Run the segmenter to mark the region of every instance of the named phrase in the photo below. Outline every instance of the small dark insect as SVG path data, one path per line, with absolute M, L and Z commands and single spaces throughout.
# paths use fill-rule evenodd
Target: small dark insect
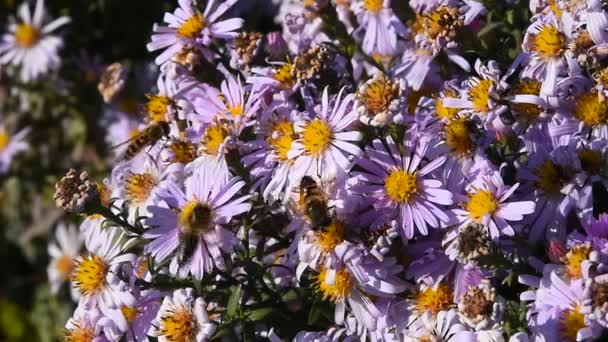
M 182 265 L 187 264 L 192 258 L 199 242 L 205 243 L 205 240 L 200 238 L 202 234 L 211 229 L 212 217 L 212 212 L 208 205 L 201 203 L 196 203 L 183 209 L 179 215 L 182 225 L 182 229 L 179 235 L 179 245 L 178 256 L 179 264 Z
M 311 225 L 313 230 L 322 230 L 331 224 L 332 220 L 327 203 L 327 198 L 322 189 L 314 179 L 308 176 L 306 176 L 301 179 L 299 189 L 299 204 L 303 211 L 303 215 L 307 218 Z
M 113 147 L 115 148 L 124 144 L 128 143 L 127 148 L 123 156 L 124 160 L 129 160 L 136 156 L 138 153 L 146 147 L 152 145 L 157 141 L 162 138 L 168 136 L 170 128 L 168 123 L 163 121 L 159 121 L 151 124 L 147 127 L 141 132 L 131 139 Z

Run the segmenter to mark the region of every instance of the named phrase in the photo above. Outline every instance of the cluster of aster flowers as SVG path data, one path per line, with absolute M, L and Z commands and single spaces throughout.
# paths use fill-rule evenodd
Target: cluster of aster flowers
M 558 341 L 602 339 L 608 325 L 608 206 L 608 101 L 608 14 L 602 1 L 530 1 L 531 21 L 522 34 L 522 52 L 508 65 L 470 54 L 464 48 L 486 24 L 488 8 L 476 0 L 411 0 L 407 9 L 388 0 L 282 1 L 277 19 L 283 31 L 264 33 L 246 31 L 247 22 L 230 16 L 238 1 L 178 1 L 178 7 L 155 26 L 147 48 L 155 58 L 155 83 L 148 68 L 137 71 L 115 62 L 104 70 L 98 87 L 106 105 L 107 142 L 116 146 L 111 175 L 99 183 L 72 169 L 57 185 L 55 199 L 59 207 L 85 216 L 79 228 L 62 225 L 57 231 L 57 244 L 50 244 L 49 278 L 55 292 L 63 281 L 69 281 L 78 306 L 65 328 L 65 341 L 143 341 L 202 341 L 213 338 L 231 340 L 249 338 L 306 341 L 356 340 L 393 341 Z M 53 51 L 60 43 L 44 36 L 68 20 L 58 20 L 42 27 L 40 0 L 32 19 L 27 9 L 0 47 L 0 62 L 18 64 L 25 81 L 56 62 L 27 64 L 40 53 L 27 45 L 40 44 Z M 147 100 L 138 104 L 126 89 L 134 75 Z

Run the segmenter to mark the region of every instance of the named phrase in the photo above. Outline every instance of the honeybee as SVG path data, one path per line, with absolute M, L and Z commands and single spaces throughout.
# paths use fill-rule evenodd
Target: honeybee
M 323 230 L 332 223 L 332 219 L 328 205 L 327 197 L 322 189 L 312 177 L 305 176 L 300 180 L 299 193 L 299 206 L 303 214 L 309 222 L 313 230 Z
M 123 158 L 128 161 L 138 154 L 141 150 L 148 146 L 152 145 L 160 139 L 169 135 L 170 128 L 168 123 L 163 121 L 159 121 L 151 124 L 133 138 L 121 144 L 114 146 L 115 148 L 124 144 L 129 143 L 124 153 Z
M 185 209 L 190 211 L 182 221 L 182 228 L 178 237 L 179 238 L 178 261 L 179 265 L 183 265 L 189 262 L 192 258 L 199 242 L 206 244 L 205 239 L 200 237 L 212 228 L 212 213 L 210 207 L 203 203 L 197 203 L 192 207 Z

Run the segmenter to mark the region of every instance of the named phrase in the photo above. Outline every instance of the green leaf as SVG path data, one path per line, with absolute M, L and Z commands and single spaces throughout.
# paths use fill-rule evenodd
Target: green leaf
M 234 289 L 228 301 L 226 313 L 228 317 L 234 317 L 236 313 L 238 306 L 241 293 L 241 285 L 237 285 Z
M 264 319 L 270 314 L 274 312 L 275 308 L 271 307 L 265 307 L 257 309 L 256 309 L 252 311 L 248 314 L 248 318 L 252 321 L 259 321 Z

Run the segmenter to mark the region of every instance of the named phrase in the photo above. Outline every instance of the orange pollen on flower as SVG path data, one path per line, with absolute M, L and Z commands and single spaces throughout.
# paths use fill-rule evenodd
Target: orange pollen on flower
M 479 81 L 475 86 L 471 87 L 468 91 L 468 95 L 469 99 L 473 104 L 473 109 L 477 112 L 486 113 L 490 110 L 489 106 L 490 96 L 490 91 L 494 83 L 492 80 L 485 79 Z
M 11 137 L 3 130 L 0 130 L 0 152 L 6 149 L 7 146 L 9 145 Z
M 575 113 L 575 117 L 580 120 L 586 125 L 591 127 L 604 124 L 608 121 L 608 102 L 599 100 L 598 94 L 594 91 L 590 92 L 590 93 L 582 95 L 577 102 Z
M 193 16 L 189 18 L 177 29 L 177 33 L 181 36 L 185 38 L 193 39 L 197 38 L 205 26 L 205 21 L 202 14 L 198 13 Z
M 293 76 L 292 77 L 293 64 L 289 63 L 286 63 L 278 67 L 273 70 L 273 78 L 280 83 L 282 88 L 286 89 L 290 89 L 295 85 L 295 80 Z
M 383 7 L 383 0 L 363 0 L 363 5 L 364 9 L 370 12 L 377 13 L 381 11 Z
M 92 328 L 88 327 L 84 327 L 80 324 L 76 324 L 75 328 L 71 330 L 67 329 L 64 329 L 63 340 L 65 342 L 92 342 L 96 336 L 95 332 Z
M 156 184 L 156 180 L 151 174 L 146 172 L 141 174 L 132 173 L 126 180 L 126 191 L 127 197 L 135 203 L 140 204 L 144 203 L 148 198 L 152 190 Z
M 561 261 L 565 264 L 567 272 L 567 276 L 571 279 L 580 279 L 582 276 L 582 265 L 584 261 L 589 259 L 590 254 L 592 250 L 591 245 L 587 243 L 581 244 L 574 247 L 564 256 L 562 257 Z
M 435 108 L 437 117 L 443 119 L 450 119 L 448 120 L 454 119 L 460 110 L 459 108 L 449 108 L 444 106 L 442 98 L 436 96 L 435 101 Z M 448 89 L 444 90 L 444 98 L 457 98 L 457 92 Z
M 539 116 L 542 111 L 540 107 L 534 104 L 528 103 L 514 103 L 510 105 L 514 112 L 521 115 L 525 122 L 531 122 L 535 120 Z M 540 82 L 533 80 L 526 80 L 518 82 L 511 94 L 534 95 L 538 96 L 540 94 L 541 86 Z
M 168 106 L 172 103 L 171 99 L 165 96 L 159 95 L 148 95 L 148 101 L 146 104 L 146 112 L 148 113 L 149 117 L 152 122 L 163 122 L 167 121 L 166 116 L 169 110 Z
M 415 173 L 409 173 L 404 170 L 399 168 L 399 169 L 392 170 L 385 180 L 385 184 L 384 186 L 388 197 L 395 202 L 400 203 L 409 203 L 417 193 L 417 178 Z
M 319 155 L 328 149 L 333 137 L 332 129 L 326 121 L 319 119 L 315 119 L 307 124 L 302 134 L 302 143 L 308 155 Z
M 379 77 L 375 77 L 372 81 L 365 84 L 358 95 L 367 110 L 372 116 L 389 110 L 390 102 L 398 96 L 399 86 L 395 83 L 388 79 L 383 74 Z
M 560 328 L 561 336 L 564 340 L 569 341 L 577 341 L 577 334 L 580 329 L 586 327 L 584 315 L 580 311 L 580 309 L 577 305 L 573 310 L 568 309 L 563 311 L 560 317 Z
M 481 223 L 482 219 L 485 215 L 492 215 L 498 208 L 498 204 L 497 200 L 491 192 L 486 190 L 480 190 L 476 192 L 468 195 L 469 199 L 465 206 L 467 211 L 469 212 L 469 216 L 477 223 Z
M 40 38 L 40 34 L 39 30 L 35 27 L 31 25 L 23 23 L 17 25 L 15 33 L 15 39 L 18 45 L 22 48 L 29 48 L 33 47 L 37 43 Z
M 315 232 L 316 242 L 318 246 L 323 252 L 328 253 L 332 252 L 335 248 L 339 244 L 344 241 L 344 228 L 341 222 L 333 220 L 331 224 L 323 231 L 322 230 Z
M 431 287 L 427 288 L 423 291 L 419 292 L 416 298 L 416 309 L 419 313 L 423 313 L 429 310 L 434 316 L 438 313 L 443 310 L 448 310 L 453 304 L 452 300 L 453 296 L 452 292 L 447 284 L 442 283 L 438 286 L 436 290 Z
M 176 342 L 194 342 L 198 329 L 198 325 L 194 314 L 187 308 L 182 307 L 171 311 L 170 311 L 165 315 L 161 317 L 159 330 L 161 336 L 165 337 L 167 341 Z
M 597 174 L 601 171 L 602 167 L 603 161 L 602 155 L 598 152 L 590 149 L 586 149 L 578 152 L 578 157 L 581 163 L 581 166 L 583 170 L 591 174 Z
M 202 203 L 196 199 L 187 203 L 181 210 L 178 216 L 179 221 L 186 232 L 197 234 L 203 233 L 212 228 L 212 224 L 213 217 L 211 208 L 206 203 Z
M 186 164 L 192 161 L 196 158 L 196 146 L 192 143 L 188 141 L 183 140 L 179 140 L 175 139 L 169 146 L 169 149 L 173 152 L 174 156 L 174 161 L 179 163 Z
M 74 268 L 74 261 L 72 257 L 68 255 L 63 255 L 56 259 L 55 264 L 55 268 L 59 274 L 62 280 L 66 280 L 70 279 L 70 277 Z
M 545 25 L 541 29 L 533 39 L 534 47 L 535 51 L 539 54 L 542 59 L 550 59 L 560 57 L 562 53 L 566 47 L 566 43 L 563 36 L 555 26 Z
M 220 124 L 215 125 L 211 125 L 207 128 L 203 137 L 202 142 L 206 149 L 206 153 L 212 155 L 217 155 L 220 149 L 220 147 L 228 136 L 228 132 L 226 128 Z
M 138 265 L 136 273 L 138 278 L 143 279 L 143 278 L 148 271 L 149 269 L 149 263 L 147 259 L 143 259 L 138 262 Z
M 352 289 L 352 280 L 350 275 L 347 270 L 343 269 L 336 271 L 333 284 L 327 284 L 327 277 L 328 273 L 327 268 L 322 267 L 314 282 L 317 292 L 321 294 L 324 300 L 328 300 L 334 303 L 342 302 L 350 293 Z
M 554 13 L 558 19 L 561 17 L 562 11 L 559 7 L 556 2 L 556 0 L 549 0 L 549 7 Z
M 120 309 L 124 317 L 128 324 L 129 325 L 131 325 L 135 319 L 139 312 L 137 308 L 135 307 L 131 307 L 123 305 Z
M 563 183 L 562 179 L 563 179 L 561 167 L 550 160 L 545 160 L 544 163 L 537 168 L 538 171 L 539 183 L 540 188 L 547 194 L 558 194 L 562 187 Z
M 276 154 L 278 159 L 281 161 L 288 161 L 288 153 L 291 148 L 293 141 L 297 138 L 294 131 L 293 124 L 288 121 L 280 121 L 275 124 L 272 129 L 270 135 L 267 140 Z
M 445 125 L 446 143 L 451 147 L 453 151 L 461 155 L 465 155 L 472 151 L 475 147 L 472 137 L 472 130 L 473 122 L 466 118 L 460 118 L 450 122 Z
M 74 271 L 72 274 L 72 280 L 81 293 L 86 296 L 93 295 L 98 293 L 105 287 L 105 280 L 108 270 L 108 266 L 99 256 L 92 254 L 76 262 Z

